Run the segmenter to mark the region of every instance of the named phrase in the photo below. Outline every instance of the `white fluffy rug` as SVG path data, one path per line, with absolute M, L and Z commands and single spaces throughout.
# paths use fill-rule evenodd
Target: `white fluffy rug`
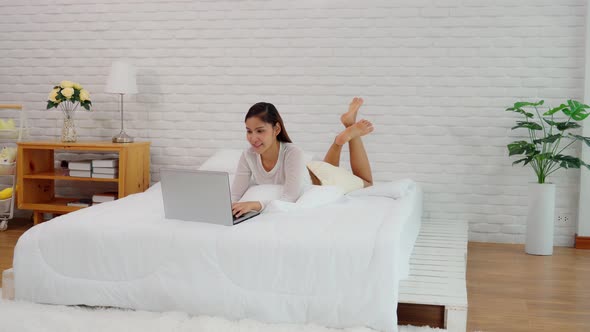
M 36 331 L 57 331 L 61 332 L 74 331 L 96 332 L 100 331 L 151 332 L 185 332 L 206 331 L 217 332 L 257 332 L 261 331 L 284 332 L 372 332 L 373 330 L 366 328 L 353 328 L 342 330 L 326 328 L 314 325 L 269 324 L 247 319 L 238 321 L 234 321 L 216 317 L 200 316 L 192 316 L 179 312 L 171 312 L 161 313 L 115 309 L 108 309 L 36 304 L 25 302 L 0 300 L 0 331 Z M 399 332 L 417 332 L 446 331 L 446 330 L 407 326 L 401 326 Z

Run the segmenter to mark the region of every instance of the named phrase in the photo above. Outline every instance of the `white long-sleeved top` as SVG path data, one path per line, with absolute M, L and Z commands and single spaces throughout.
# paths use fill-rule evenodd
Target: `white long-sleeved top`
M 252 148 L 245 150 L 242 154 L 237 167 L 236 173 L 232 187 L 232 202 L 237 202 L 244 194 L 251 184 L 278 184 L 283 185 L 283 192 L 279 200 L 290 202 L 295 202 L 302 194 L 306 186 L 311 185 L 311 180 L 307 169 L 303 151 L 292 143 L 279 142 L 280 144 L 278 160 L 273 169 L 267 172 L 263 167 L 260 154 L 256 153 Z M 263 210 L 270 201 L 260 201 Z

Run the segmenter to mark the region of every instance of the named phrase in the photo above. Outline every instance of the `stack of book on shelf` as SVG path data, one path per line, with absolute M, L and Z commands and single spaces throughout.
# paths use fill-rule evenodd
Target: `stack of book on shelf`
M 105 178 L 116 179 L 118 176 L 118 159 L 101 159 L 97 160 L 92 160 L 92 178 Z
M 110 201 L 114 201 L 117 197 L 117 193 L 115 192 L 104 192 L 106 193 L 94 194 L 92 197 L 92 203 L 93 205 Z
M 79 161 L 72 161 L 68 162 L 69 176 L 76 177 L 91 177 L 92 173 L 92 161 L 90 160 L 83 160 Z

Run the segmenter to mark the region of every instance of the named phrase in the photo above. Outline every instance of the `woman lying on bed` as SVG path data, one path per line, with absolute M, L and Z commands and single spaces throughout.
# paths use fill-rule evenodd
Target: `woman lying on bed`
M 352 183 L 347 185 L 353 189 L 358 189 L 372 185 L 372 173 L 366 152 L 361 137 L 372 132 L 373 128 L 371 122 L 364 120 L 356 121 L 357 113 L 364 99 L 355 97 L 350 103 L 348 111 L 341 116 L 341 122 L 346 128 L 335 139 L 324 158 L 324 162 L 311 162 L 306 165 L 303 151 L 294 145 L 288 135 L 281 117 L 276 108 L 273 104 L 262 102 L 253 105 L 246 115 L 245 120 L 247 135 L 247 139 L 251 146 L 248 150 L 244 151 L 239 162 L 232 188 L 232 211 L 236 218 L 251 210 L 262 211 L 268 202 L 262 201 L 256 201 L 238 202 L 251 184 L 279 184 L 285 186 L 280 200 L 291 202 L 295 202 L 309 185 L 314 184 L 318 185 L 325 183 L 317 175 L 327 168 L 339 166 L 341 150 L 344 144 L 349 143 L 351 169 L 354 175 Z

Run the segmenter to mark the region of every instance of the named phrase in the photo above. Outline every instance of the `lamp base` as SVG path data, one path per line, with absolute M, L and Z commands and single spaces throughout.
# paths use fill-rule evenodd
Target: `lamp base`
M 134 138 L 129 136 L 123 131 L 122 132 L 112 138 L 112 142 L 115 143 L 132 143 L 134 140 Z

